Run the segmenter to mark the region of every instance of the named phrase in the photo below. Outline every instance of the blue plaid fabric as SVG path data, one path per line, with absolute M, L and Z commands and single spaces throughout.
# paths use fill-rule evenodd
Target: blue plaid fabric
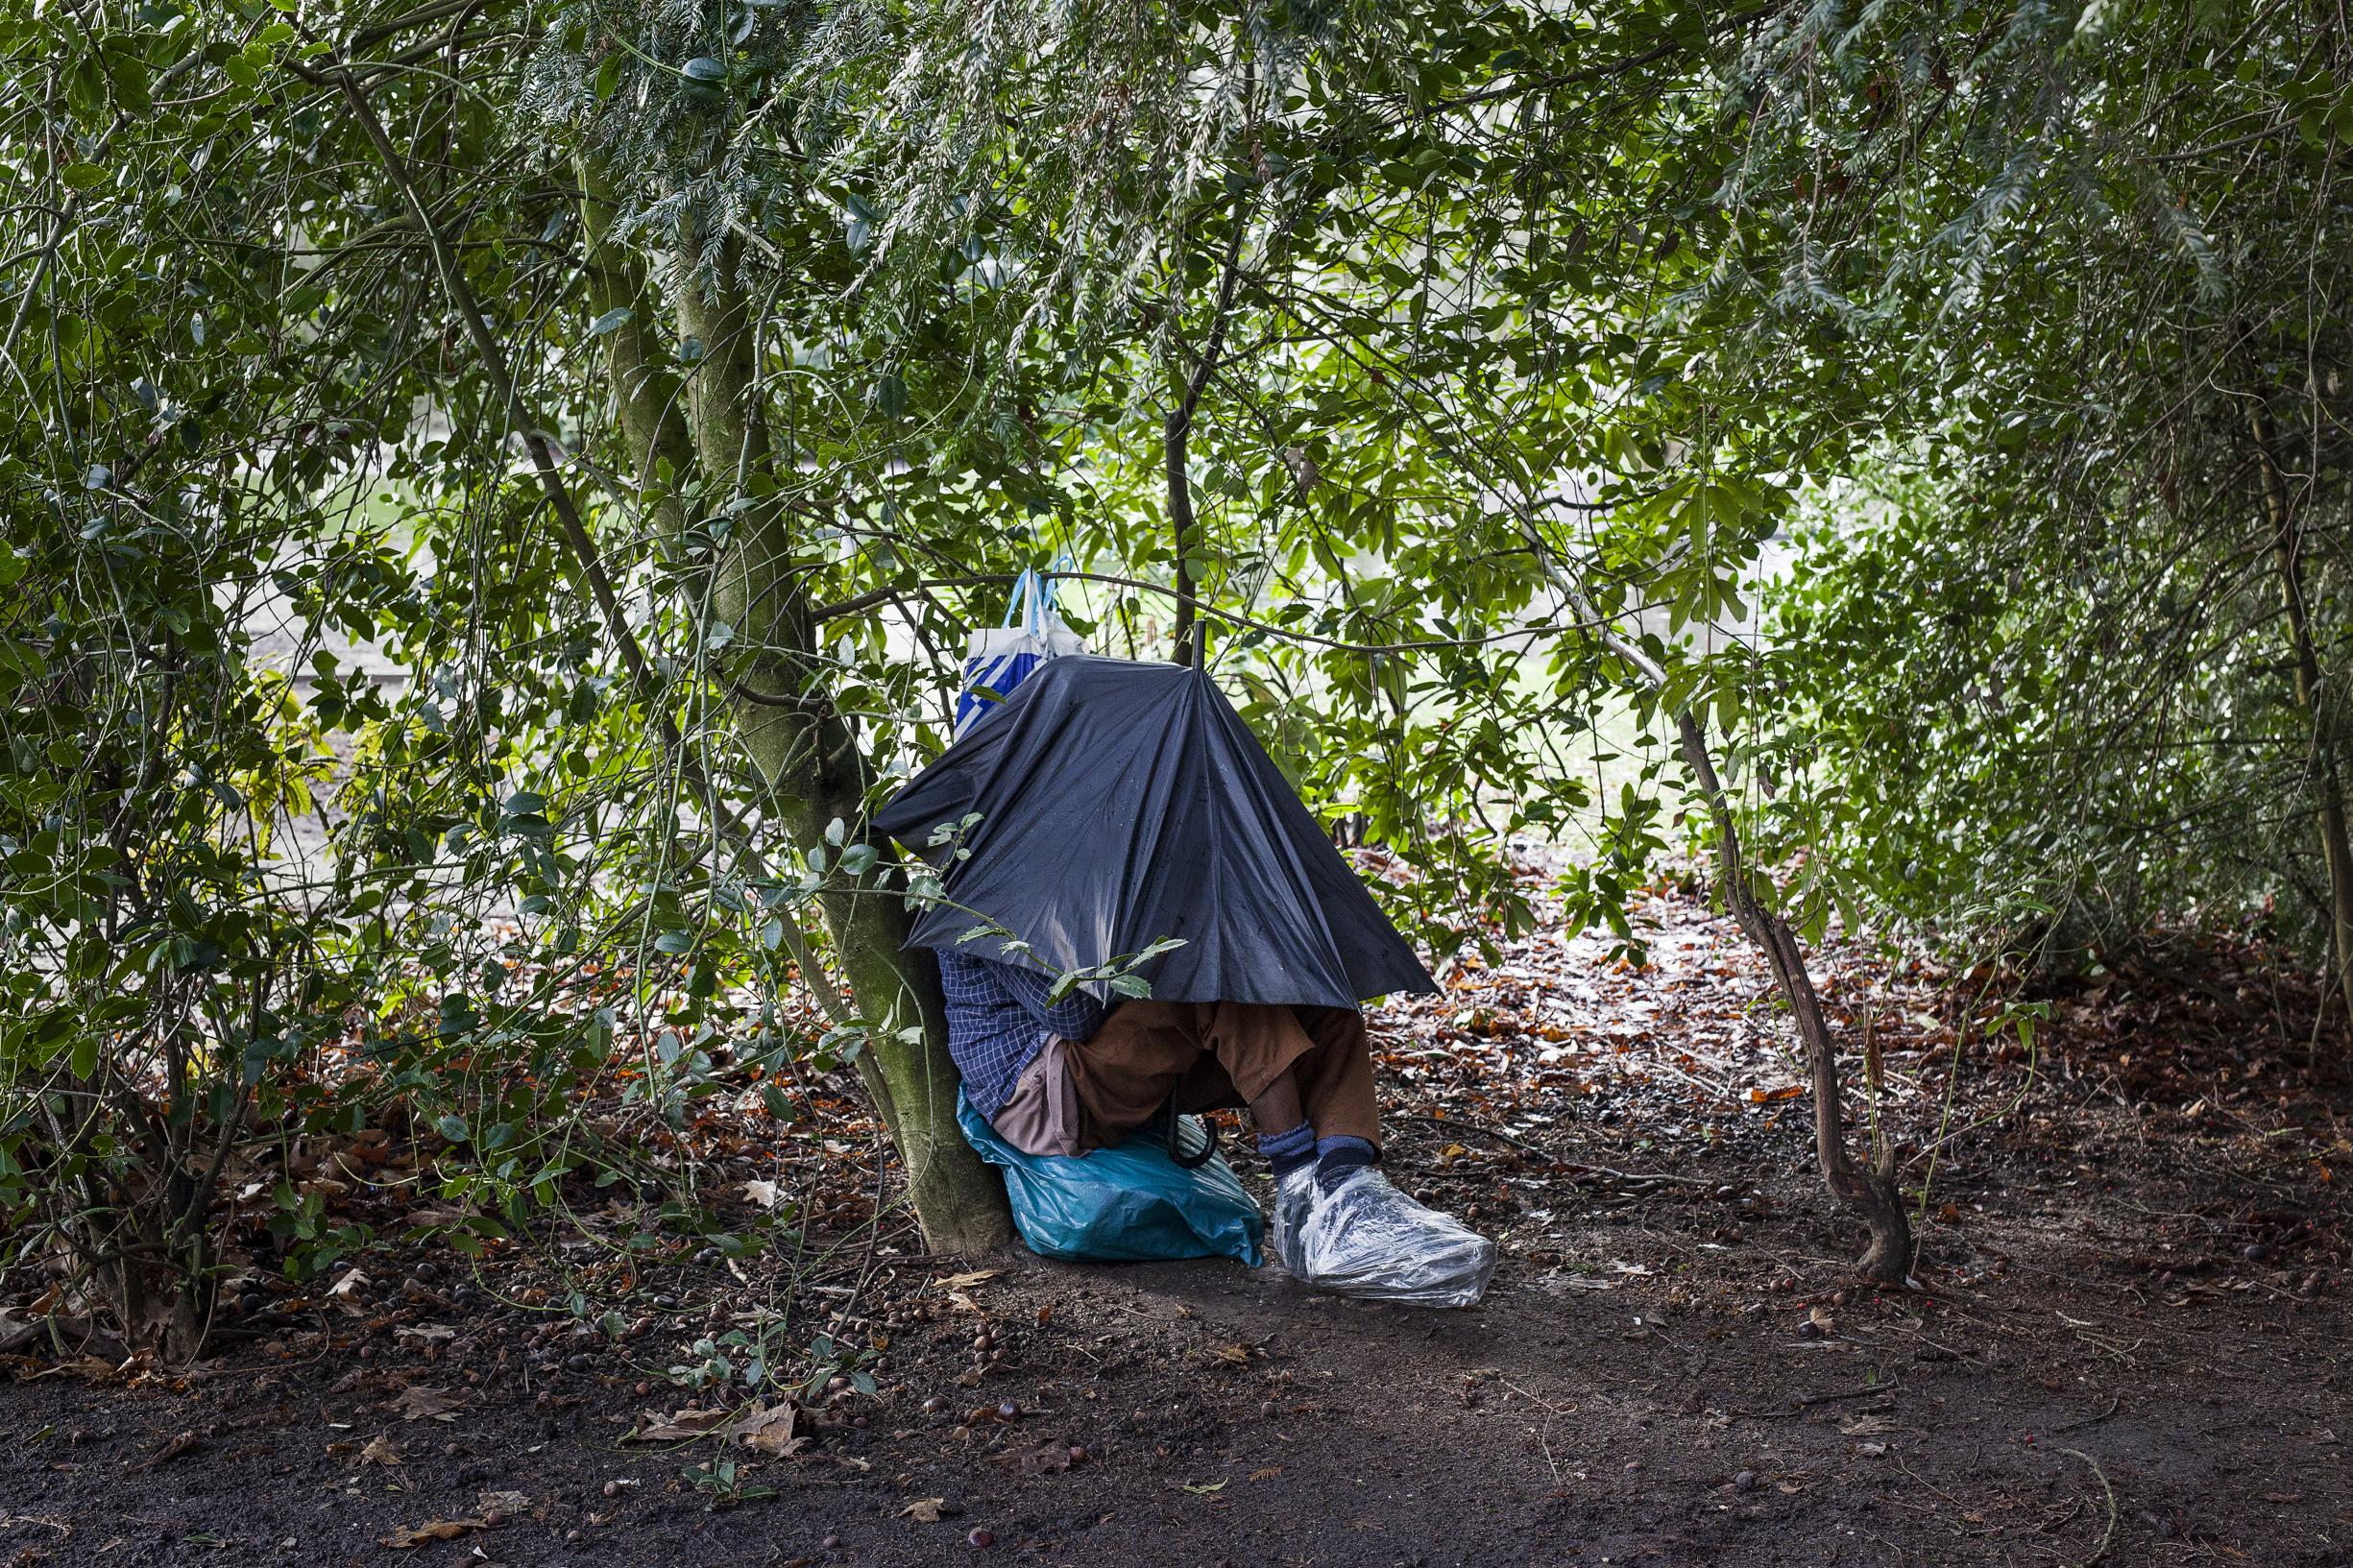
M 1055 1003 L 1047 1001 L 1054 977 L 1045 973 L 950 950 L 937 953 L 946 1007 L 950 1049 L 973 1108 L 991 1120 L 1011 1098 L 1017 1081 L 1053 1034 L 1073 1041 L 1089 1040 L 1100 1026 L 1107 1009 L 1089 992 L 1075 990 Z

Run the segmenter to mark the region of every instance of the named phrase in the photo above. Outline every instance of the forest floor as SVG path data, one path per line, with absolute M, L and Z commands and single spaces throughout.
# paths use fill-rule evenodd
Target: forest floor
M 1728 925 L 1665 890 L 1647 899 L 1651 961 L 1631 966 L 1599 940 L 1546 928 L 1375 1020 L 1396 1179 L 1503 1239 L 1506 1258 L 1483 1306 L 1440 1314 L 1334 1300 L 1237 1263 L 1072 1266 L 1020 1252 L 948 1266 L 918 1255 L 902 1213 L 872 1208 L 877 1139 L 838 1082 L 804 1084 L 813 1128 L 716 1104 L 688 1157 L 750 1218 L 798 1216 L 795 1243 L 739 1261 L 688 1239 L 627 1250 L 647 1226 L 633 1189 L 582 1190 L 567 1223 L 468 1260 L 435 1240 L 394 1243 L 300 1287 L 256 1268 L 219 1361 L 178 1373 L 94 1347 L 16 1347 L 0 1385 L 0 1564 L 863 1565 L 1007 1562 L 1340 1568 L 1351 1565 L 2353 1563 L 2344 1204 L 2353 1091 L 2339 1032 L 2309 1059 L 2313 995 L 2283 996 L 2230 944 L 2181 944 L 2166 965 L 2057 992 L 2031 1046 L 1984 1030 L 1983 982 L 1832 942 L 1818 969 L 1836 1018 L 1869 1016 L 1887 1067 L 1878 1115 L 1928 1184 L 1915 1290 L 1872 1290 L 1849 1274 L 1859 1232 L 1826 1202 L 1809 1150 L 1810 1114 L 1761 970 Z M 674 1382 L 698 1339 L 737 1331 L 800 1374 L 811 1343 L 845 1371 L 862 1351 L 875 1384 L 753 1398 Z M 432 1208 L 402 1181 L 404 1137 L 376 1131 L 337 1197 L 395 1236 Z

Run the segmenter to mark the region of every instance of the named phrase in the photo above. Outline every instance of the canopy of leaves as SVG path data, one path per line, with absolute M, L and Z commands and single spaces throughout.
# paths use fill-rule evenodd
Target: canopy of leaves
M 638 1041 L 649 1118 L 686 1115 L 721 1029 L 753 1053 L 856 1050 L 875 1019 L 820 1037 L 793 1021 L 795 986 L 825 985 L 801 918 L 822 888 L 885 885 L 856 823 L 788 834 L 745 747 L 747 701 L 822 703 L 878 792 L 942 745 L 957 653 L 1018 567 L 1067 560 L 1067 614 L 1107 652 L 1169 657 L 1183 604 L 1209 620 L 1215 667 L 1318 810 L 1388 847 L 1382 894 L 1439 956 L 1523 921 L 1500 857 L 1515 833 L 1572 838 L 1571 911 L 1637 941 L 1624 897 L 1684 836 L 1664 716 L 1703 716 L 1761 865 L 1756 891 L 1808 929 L 1892 912 L 1963 941 L 2117 934 L 2162 909 L 2281 910 L 2308 939 L 2326 896 L 2312 814 L 2345 765 L 2342 221 L 2346 37 L 2320 8 L 2120 5 L 1145 6 L 691 0 L 236 6 L 165 1 L 0 10 L 0 510 L 1 1201 L 187 1167 L 250 1125 L 292 1130 L 399 1095 L 478 1153 L 485 1194 L 522 1204 L 570 1164 L 565 1083 Z M 630 953 L 637 1017 L 568 1011 L 565 975 Z M 588 520 L 592 557 L 555 526 L 524 439 L 545 433 Z M 783 607 L 797 691 L 744 695 L 735 672 Z M 730 462 L 659 432 L 716 409 L 757 433 Z M 2317 679 L 2299 685 L 2281 585 L 2299 584 Z M 720 585 L 756 542 L 764 589 L 730 620 Z M 710 300 L 734 311 L 725 342 L 691 328 Z M 619 586 L 619 622 L 589 591 L 592 564 Z M 203 1201 L 181 1193 L 155 1223 L 187 1227 Z M 470 307 L 514 372 L 491 374 Z

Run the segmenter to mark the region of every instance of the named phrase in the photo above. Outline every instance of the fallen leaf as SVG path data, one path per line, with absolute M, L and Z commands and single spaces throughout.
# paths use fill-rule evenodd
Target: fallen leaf
M 358 1290 L 369 1282 L 368 1277 L 362 1270 L 354 1267 L 348 1270 L 329 1287 L 327 1295 L 344 1311 L 353 1315 L 365 1315 L 368 1309 L 358 1298 Z
M 359 1461 L 364 1465 L 397 1466 L 404 1463 L 404 1455 L 401 1449 L 386 1435 L 379 1435 L 367 1443 L 359 1452 Z
M 1750 1088 L 1747 1096 L 1749 1102 L 1759 1104 L 1788 1100 L 1806 1093 L 1804 1086 L 1792 1084 L 1768 1088 Z
M 1180 1489 L 1189 1494 L 1198 1495 L 1208 1495 L 1222 1490 L 1228 1484 L 1225 1479 L 1213 1483 L 1203 1484 L 1187 1484 L 1182 1485 Z
M 455 1338 L 455 1330 L 448 1325 L 401 1325 L 395 1328 L 396 1338 L 410 1338 L 432 1342 L 446 1341 Z
M 1016 1463 L 1024 1476 L 1067 1472 L 1072 1464 L 1070 1446 L 1065 1440 L 1057 1439 L 1018 1450 L 1010 1450 L 993 1457 L 999 1462 Z
M 428 1418 L 448 1422 L 454 1421 L 456 1411 L 464 1406 L 462 1397 L 449 1390 L 422 1386 L 411 1386 L 401 1390 L 395 1405 L 405 1420 L 412 1421 Z
M 531 1501 L 525 1493 L 514 1489 L 480 1492 L 477 1499 L 477 1511 L 491 1525 L 524 1513 L 531 1508 Z
M 116 1363 L 96 1356 L 85 1355 L 54 1365 L 17 1374 L 20 1381 L 31 1381 L 44 1377 L 65 1375 L 92 1383 L 103 1382 L 112 1377 L 119 1370 Z
M 397 1529 L 390 1534 L 380 1538 L 380 1544 L 397 1550 L 413 1548 L 421 1545 L 455 1539 L 464 1534 L 492 1528 L 489 1521 L 479 1518 L 465 1518 L 452 1520 L 434 1520 L 416 1527 Z
M 775 1457 L 788 1457 L 807 1445 L 809 1438 L 794 1434 L 798 1409 L 788 1401 L 771 1407 L 757 1408 L 747 1412 L 733 1431 L 734 1440 L 745 1446 Z
M 686 1409 L 667 1415 L 652 1411 L 643 1412 L 635 1427 L 620 1440 L 651 1442 L 690 1440 L 706 1435 L 729 1422 L 731 1412 L 721 1410 Z
M 1239 1343 L 1231 1343 L 1215 1347 L 1208 1352 L 1208 1359 L 1214 1362 L 1231 1365 L 1243 1365 L 1249 1361 L 1251 1353 L 1249 1347 Z
M 1261 1482 L 1279 1478 L 1283 1472 L 1283 1465 L 1272 1465 L 1252 1471 L 1248 1479 L 1253 1482 Z
M 1003 1271 L 995 1267 L 957 1273 L 934 1281 L 934 1284 L 951 1291 L 967 1290 L 1000 1275 Z
M 898 1516 L 914 1519 L 919 1522 L 935 1523 L 940 1521 L 945 1499 L 938 1497 L 927 1497 L 912 1500 L 899 1510 Z
M 767 1210 L 775 1210 L 781 1200 L 781 1193 L 777 1182 L 766 1180 L 752 1180 L 744 1183 L 742 1190 L 746 1198 Z
M 1898 1428 L 1882 1416 L 1874 1414 L 1860 1416 L 1840 1426 L 1842 1435 L 1851 1436 L 1881 1435 L 1896 1432 Z
M 168 1438 L 154 1454 L 133 1467 L 139 1469 L 149 1469 L 190 1453 L 202 1445 L 195 1430 L 185 1430 Z

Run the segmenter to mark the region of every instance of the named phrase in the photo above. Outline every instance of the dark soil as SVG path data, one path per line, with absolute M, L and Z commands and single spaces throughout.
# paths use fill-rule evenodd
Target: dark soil
M 1589 942 L 1543 931 L 1435 999 L 1381 1015 L 1395 1173 L 1504 1239 L 1508 1257 L 1483 1307 L 1443 1315 L 1337 1301 L 1232 1264 L 1075 1267 L 1014 1254 L 953 1267 L 913 1256 L 903 1224 L 813 1220 L 802 1247 L 733 1264 L 681 1244 L 667 1263 L 617 1269 L 607 1235 L 637 1222 L 619 1201 L 475 1265 L 436 1244 L 372 1252 L 339 1298 L 327 1279 L 256 1291 L 220 1361 L 183 1375 L 105 1358 L 19 1355 L 0 1400 L 0 1563 L 892 1564 L 960 1562 L 1293 1565 L 2353 1563 L 2353 1484 L 2341 1436 L 2347 1320 L 2340 1185 L 2353 1165 L 2341 1039 L 2306 1062 L 2311 999 L 2284 1001 L 2223 948 L 2187 952 L 2167 975 L 2056 997 L 2035 1050 L 1985 1043 L 1977 983 L 1838 950 L 1824 969 L 1832 1004 L 1868 1009 L 1889 1064 L 1881 1114 L 1912 1146 L 1907 1181 L 1933 1173 L 1917 1291 L 1875 1291 L 1846 1272 L 1859 1237 L 1822 1198 L 1778 1024 L 1734 936 L 1680 900 L 1661 898 L 1655 965 L 1630 969 Z M 816 1384 L 787 1457 L 705 1438 L 625 1442 L 654 1414 L 747 1403 L 672 1381 L 696 1339 L 738 1328 L 798 1379 L 820 1331 L 835 1356 L 879 1351 L 876 1394 Z M 862 1129 L 841 1122 L 826 1161 L 859 1178 Z M 386 1545 L 434 1521 L 449 1537 Z

